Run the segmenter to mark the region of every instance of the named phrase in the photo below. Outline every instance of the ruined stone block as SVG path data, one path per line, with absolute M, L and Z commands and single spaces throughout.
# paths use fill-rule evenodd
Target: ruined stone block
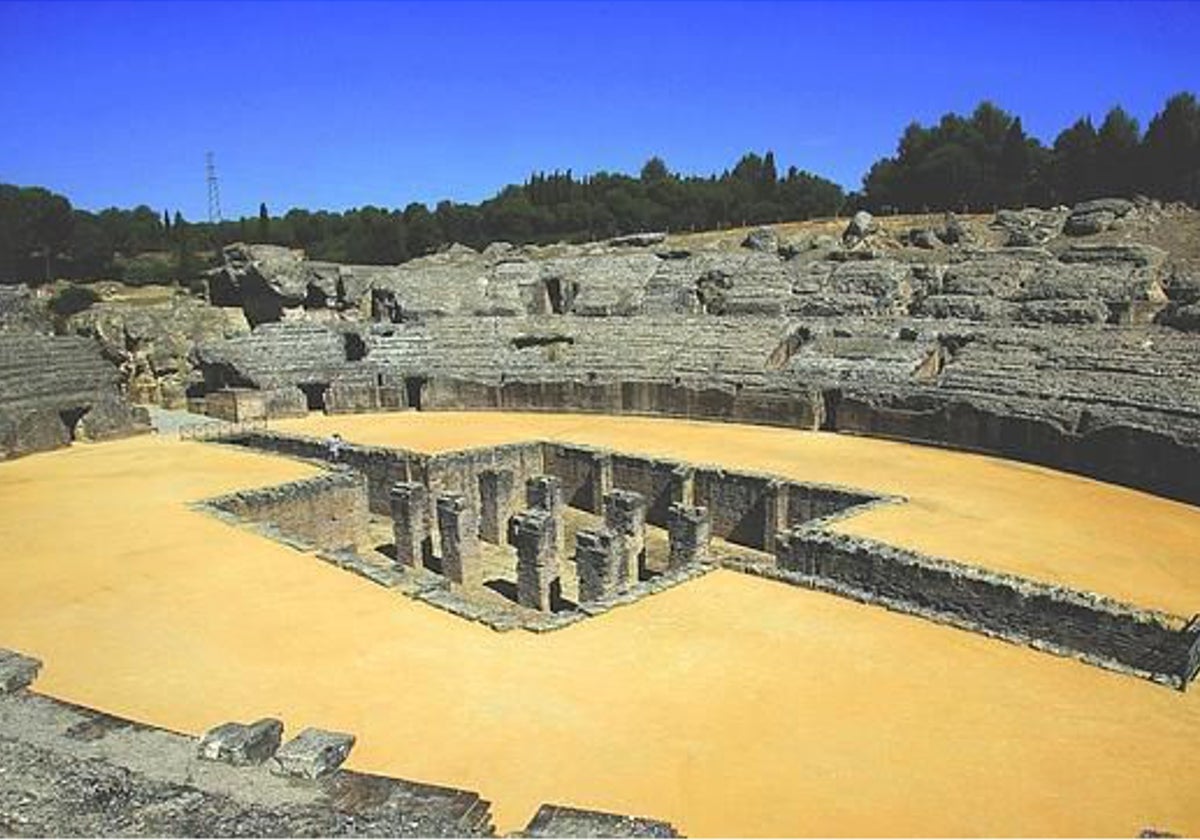
M 617 489 L 611 491 L 604 496 L 604 526 L 619 537 L 617 549 L 619 556 L 618 575 L 620 587 L 626 588 L 638 582 L 640 570 L 645 558 L 645 529 L 647 504 L 644 495 L 633 491 Z
M 493 544 L 503 544 L 508 520 L 512 513 L 515 478 L 512 470 L 504 469 L 485 469 L 479 473 L 480 510 L 479 515 L 479 532 L 482 539 Z
M 561 558 L 565 552 L 565 528 L 561 527 L 565 505 L 563 497 L 561 480 L 555 476 L 539 475 L 526 480 L 526 500 L 528 508 L 545 510 L 553 515 L 556 525 L 556 538 L 555 551 Z
M 706 560 L 711 538 L 711 520 L 707 508 L 675 503 L 668 510 L 669 555 L 668 568 L 675 569 Z
M 679 465 L 672 470 L 672 500 L 677 503 L 685 505 L 693 505 L 695 497 L 695 469 L 688 465 Z
M 276 751 L 270 771 L 277 775 L 316 780 L 335 770 L 345 761 L 356 740 L 353 734 L 327 731 L 309 727 Z
M 601 513 L 603 509 L 603 499 L 613 488 L 613 459 L 611 454 L 601 452 L 593 456 L 592 480 L 593 484 L 592 493 L 592 498 L 597 506 L 595 513 Z
M 202 737 L 196 752 L 199 758 L 240 766 L 261 764 L 273 755 L 279 747 L 283 730 L 283 722 L 272 718 L 265 718 L 248 725 L 236 722 L 225 723 L 210 730 Z
M 518 603 L 529 608 L 547 612 L 552 610 L 553 592 L 559 582 L 559 560 L 556 548 L 558 531 L 561 526 L 550 512 L 540 509 L 530 509 L 517 514 L 510 519 L 508 540 L 518 552 L 517 575 Z
M 620 541 L 617 535 L 606 529 L 587 529 L 576 532 L 575 560 L 579 585 L 579 599 L 581 603 L 588 603 L 611 597 L 617 593 L 620 581 L 618 568 L 620 556 L 618 550 Z
M 416 482 L 398 482 L 392 486 L 390 493 L 397 566 L 424 568 L 432 556 L 432 540 L 430 532 L 428 492 L 424 485 Z
M 763 535 L 763 550 L 767 552 L 775 552 L 775 535 L 779 532 L 787 529 L 789 525 L 789 485 L 784 482 L 773 480 L 767 486 L 764 497 L 764 505 L 765 517 Z
M 455 493 L 443 493 L 437 498 L 436 505 L 442 555 L 442 572 L 445 577 L 460 585 L 476 586 L 481 582 L 481 552 L 477 517 L 464 495 Z
M 35 679 L 42 666 L 42 661 L 10 650 L 0 649 L 0 694 L 13 693 L 29 686 Z
M 543 804 L 520 835 L 531 838 L 671 838 L 680 836 L 674 826 L 667 822 L 653 819 L 547 804 Z

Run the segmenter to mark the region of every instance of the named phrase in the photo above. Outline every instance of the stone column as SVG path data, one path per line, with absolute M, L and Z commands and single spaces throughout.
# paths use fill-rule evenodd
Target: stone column
M 531 509 L 516 514 L 509 521 L 508 539 L 518 552 L 517 575 L 518 603 L 529 608 L 547 612 L 552 610 L 553 591 L 558 588 L 559 576 L 558 556 L 555 549 L 557 529 L 552 514 L 542 509 Z
M 498 469 L 485 469 L 479 473 L 479 486 L 480 504 L 479 525 L 480 535 L 483 540 L 499 545 L 503 545 L 508 519 L 512 512 L 512 503 L 514 479 L 512 470 Z
M 397 482 L 391 487 L 390 494 L 396 552 L 396 565 L 423 568 L 432 554 L 432 544 L 429 519 L 428 492 L 424 485 L 416 482 Z
M 464 495 L 456 493 L 442 493 L 437 499 L 436 506 L 441 545 L 443 575 L 455 583 L 465 586 L 478 586 L 482 581 L 479 531 L 477 518 Z
M 601 514 L 603 510 L 603 500 L 613 488 L 613 466 L 611 453 L 603 452 L 593 453 L 593 460 L 591 478 L 593 503 L 595 507 L 593 513 Z
M 619 538 L 618 552 L 619 556 L 618 579 L 620 587 L 625 588 L 638 584 L 640 568 L 644 561 L 645 539 L 646 501 L 643 495 L 632 490 L 611 490 L 604 497 L 604 525 Z
M 707 508 L 680 504 L 676 503 L 671 505 L 668 512 L 669 550 L 668 569 L 675 569 L 702 561 L 707 558 L 711 534 L 711 521 Z
M 694 483 L 695 471 L 693 467 L 686 465 L 681 465 L 672 470 L 672 501 L 676 503 L 689 506 L 694 505 Z
M 581 603 L 593 602 L 615 595 L 619 583 L 617 550 L 620 539 L 606 528 L 581 530 L 576 533 L 575 560 L 579 585 L 579 599 Z
M 565 539 L 564 504 L 560 478 L 548 475 L 538 475 L 528 479 L 526 483 L 526 503 L 528 508 L 544 510 L 550 513 L 554 520 L 556 535 L 555 551 L 560 558 L 565 555 Z
M 764 505 L 765 517 L 763 533 L 763 550 L 772 554 L 775 550 L 775 537 L 777 533 L 788 529 L 790 523 L 789 512 L 789 486 L 783 482 L 774 480 L 769 482 L 765 491 Z

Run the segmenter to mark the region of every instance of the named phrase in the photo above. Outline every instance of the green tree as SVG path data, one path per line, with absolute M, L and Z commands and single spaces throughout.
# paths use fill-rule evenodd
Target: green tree
M 1139 162 L 1140 131 L 1137 121 L 1117 105 L 1108 112 L 1097 134 L 1096 153 L 1096 190 L 1107 195 L 1130 196 L 1135 192 L 1140 179 L 1138 170 Z
M 260 204 L 258 217 L 257 234 L 257 241 L 264 243 L 270 243 L 270 218 L 266 204 L 264 202 Z
M 1146 188 L 1152 195 L 1167 200 L 1182 200 L 1200 204 L 1200 108 L 1194 95 L 1186 92 L 1170 97 L 1162 110 L 1150 121 L 1143 143 L 1143 156 Z
M 1018 207 L 1024 204 L 1029 187 L 1032 155 L 1029 142 L 1024 132 L 1020 118 L 1016 118 L 1011 123 L 1005 134 L 998 161 L 997 168 L 999 183 L 999 204 L 1010 207 Z
M 1058 200 L 1070 204 L 1097 196 L 1096 154 L 1098 138 L 1090 118 L 1084 117 L 1059 134 L 1054 143 L 1054 181 Z

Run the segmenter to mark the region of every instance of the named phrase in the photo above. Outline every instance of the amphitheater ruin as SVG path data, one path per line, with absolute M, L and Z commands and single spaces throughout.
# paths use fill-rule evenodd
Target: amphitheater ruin
M 121 291 L 52 327 L 37 293 L 0 287 L 0 501 L 7 552 L 0 574 L 0 762 L 18 768 L 0 781 L 0 832 L 474 835 L 521 831 L 530 836 L 1190 833 L 1200 830 L 1200 772 L 1189 758 L 1200 710 L 1192 685 L 1200 665 L 1200 213 L 1181 207 L 1105 198 L 1070 209 L 999 211 L 996 216 L 835 220 L 715 234 L 640 234 L 587 245 L 457 247 L 397 266 L 338 266 L 275 246 L 229 245 L 201 297 Z M 124 804 L 96 805 L 97 785 Z

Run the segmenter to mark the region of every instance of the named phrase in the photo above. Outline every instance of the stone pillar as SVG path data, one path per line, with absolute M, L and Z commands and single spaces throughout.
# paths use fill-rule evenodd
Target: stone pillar
M 477 586 L 482 582 L 480 541 L 477 517 L 464 495 L 456 493 L 444 493 L 438 496 L 436 504 L 438 525 L 441 543 L 443 575 L 455 583 L 465 586 Z
M 711 535 L 711 519 L 706 508 L 675 503 L 671 505 L 668 512 L 669 550 L 668 569 L 675 569 L 703 561 L 707 557 Z
M 544 510 L 550 513 L 554 520 L 556 535 L 555 551 L 560 558 L 565 555 L 565 524 L 563 520 L 564 508 L 563 496 L 560 478 L 548 475 L 538 475 L 526 480 L 526 503 L 528 508 Z
M 575 560 L 579 586 L 579 599 L 581 603 L 593 602 L 612 596 L 617 592 L 619 583 L 618 564 L 618 547 L 621 539 L 607 528 L 579 530 L 576 534 Z
M 603 452 L 593 453 L 593 460 L 591 478 L 592 485 L 593 513 L 601 514 L 603 510 L 603 500 L 613 488 L 613 465 L 611 453 Z
M 800 528 L 777 532 L 774 542 L 777 565 L 780 570 L 809 575 L 817 574 L 817 559 L 805 544 Z
M 432 544 L 429 519 L 428 492 L 424 485 L 416 482 L 396 482 L 390 492 L 397 565 L 419 568 L 424 568 L 432 554 Z
M 479 473 L 479 490 L 480 502 L 479 525 L 480 535 L 483 540 L 499 545 L 503 544 L 508 520 L 512 512 L 512 503 L 514 479 L 512 470 L 498 469 L 485 469 Z
M 509 520 L 508 539 L 518 552 L 517 575 L 518 603 L 526 607 L 546 612 L 551 611 L 553 594 L 559 584 L 558 556 L 555 549 L 557 528 L 553 516 L 547 510 L 531 509 L 516 514 Z
M 625 588 L 638 584 L 640 568 L 644 561 L 645 539 L 646 501 L 643 495 L 632 490 L 611 490 L 604 497 L 604 525 L 620 538 L 617 550 L 619 555 L 618 579 L 620 587 Z
M 773 479 L 767 486 L 765 492 L 764 505 L 765 517 L 763 533 L 763 550 L 772 554 L 775 550 L 775 538 L 777 533 L 788 529 L 790 523 L 789 512 L 789 501 L 788 484 Z
M 694 491 L 694 483 L 695 471 L 693 467 L 686 465 L 679 465 L 672 472 L 672 502 L 688 506 L 694 505 L 695 496 Z

